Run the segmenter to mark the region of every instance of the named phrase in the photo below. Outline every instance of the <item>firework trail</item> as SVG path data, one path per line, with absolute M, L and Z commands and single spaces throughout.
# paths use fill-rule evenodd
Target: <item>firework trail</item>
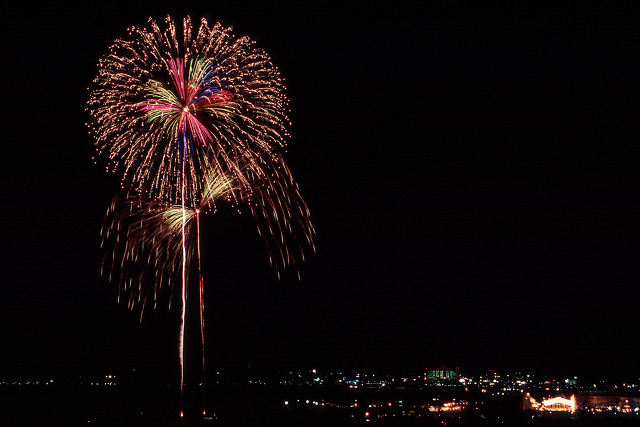
M 172 289 L 174 280 L 180 275 L 182 284 L 182 306 L 180 339 L 181 393 L 183 382 L 183 354 L 188 262 L 193 258 L 195 232 L 198 258 L 201 328 L 204 371 L 204 325 L 203 284 L 200 259 L 200 211 L 216 209 L 216 203 L 225 202 L 250 211 L 267 246 L 270 261 L 279 277 L 283 268 L 296 265 L 297 256 L 304 259 L 302 247 L 305 242 L 313 248 L 314 231 L 309 219 L 309 212 L 281 155 L 288 135 L 287 99 L 279 72 L 268 56 L 247 37 L 236 38 L 230 29 L 217 23 L 211 27 L 204 18 L 195 32 L 189 17 L 183 20 L 181 37 L 174 21 L 167 16 L 163 28 L 151 18 L 147 28 L 129 28 L 128 39 L 117 39 L 100 62 L 88 104 L 91 121 L 87 126 L 95 139 L 98 156 L 107 159 L 106 170 L 121 173 L 122 186 L 129 189 L 125 196 L 116 196 L 105 218 L 102 243 L 115 239 L 110 257 L 109 279 L 119 273 L 120 294 L 128 294 L 129 308 L 141 303 L 141 316 L 150 297 L 156 307 L 161 288 Z

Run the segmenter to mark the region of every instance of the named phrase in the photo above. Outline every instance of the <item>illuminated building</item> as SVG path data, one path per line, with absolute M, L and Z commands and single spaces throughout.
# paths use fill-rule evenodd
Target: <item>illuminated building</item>
M 458 378 L 458 368 L 454 369 L 443 367 L 435 370 L 427 370 L 427 378 L 430 380 L 434 380 L 438 379 L 445 380 L 450 380 Z
M 580 395 L 580 407 L 585 409 L 598 410 L 622 410 L 620 411 L 632 410 L 636 408 L 640 408 L 640 396 L 628 396 L 610 393 L 583 391 Z

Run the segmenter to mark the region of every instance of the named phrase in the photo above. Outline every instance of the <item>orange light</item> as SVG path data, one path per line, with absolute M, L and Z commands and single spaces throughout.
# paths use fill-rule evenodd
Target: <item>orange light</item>
M 183 418 L 184 416 L 184 414 L 182 410 L 180 412 L 180 418 Z

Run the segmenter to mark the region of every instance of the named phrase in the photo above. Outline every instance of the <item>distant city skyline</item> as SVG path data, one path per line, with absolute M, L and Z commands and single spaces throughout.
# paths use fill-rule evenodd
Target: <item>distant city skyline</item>
M 206 386 L 202 383 L 186 383 L 185 417 L 192 421 L 247 422 L 247 414 L 264 425 L 288 425 L 294 423 L 324 421 L 332 425 L 355 419 L 366 422 L 385 422 L 400 425 L 410 420 L 429 422 L 440 419 L 470 425 L 480 420 L 486 422 L 507 421 L 517 426 L 537 419 L 536 423 L 557 421 L 558 417 L 579 425 L 604 421 L 602 417 L 615 416 L 620 418 L 606 424 L 637 422 L 640 418 L 640 376 L 624 382 L 598 381 L 591 384 L 577 377 L 559 378 L 538 372 L 503 372 L 490 369 L 479 375 L 468 375 L 460 368 L 441 367 L 402 374 L 390 374 L 383 371 L 340 371 L 311 368 L 302 370 L 269 371 L 246 367 L 241 370 L 211 373 Z M 83 395 L 128 396 L 139 412 L 134 416 L 130 410 L 111 415 L 123 422 L 162 419 L 165 424 L 178 418 L 167 409 L 177 408 L 179 390 L 176 385 L 158 383 L 137 377 L 134 371 L 121 375 L 110 373 L 64 380 L 7 382 L 0 379 L 0 394 L 11 395 L 17 391 L 25 397 L 31 393 L 72 396 L 80 391 Z M 84 410 L 82 415 L 90 422 L 105 420 L 103 414 Z M 207 410 L 199 415 L 194 408 L 200 404 Z M 140 395 L 154 396 L 152 400 L 140 401 Z M 166 402 L 161 409 L 153 401 L 160 399 Z M 279 420 L 272 424 L 266 420 Z

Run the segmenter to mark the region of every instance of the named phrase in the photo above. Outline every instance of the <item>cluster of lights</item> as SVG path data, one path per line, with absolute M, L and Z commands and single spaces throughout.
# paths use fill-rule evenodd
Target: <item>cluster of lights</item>
M 25 386 L 40 385 L 49 385 L 53 383 L 54 382 L 52 379 L 47 381 L 42 382 L 38 380 L 32 381 L 33 380 L 19 381 L 0 381 L 0 386 L 20 386 L 27 385 Z
M 428 408 L 430 412 L 459 412 L 465 409 L 467 402 L 463 401 L 459 402 L 451 401 L 453 402 L 445 402 L 438 406 L 436 405 L 430 405 Z

